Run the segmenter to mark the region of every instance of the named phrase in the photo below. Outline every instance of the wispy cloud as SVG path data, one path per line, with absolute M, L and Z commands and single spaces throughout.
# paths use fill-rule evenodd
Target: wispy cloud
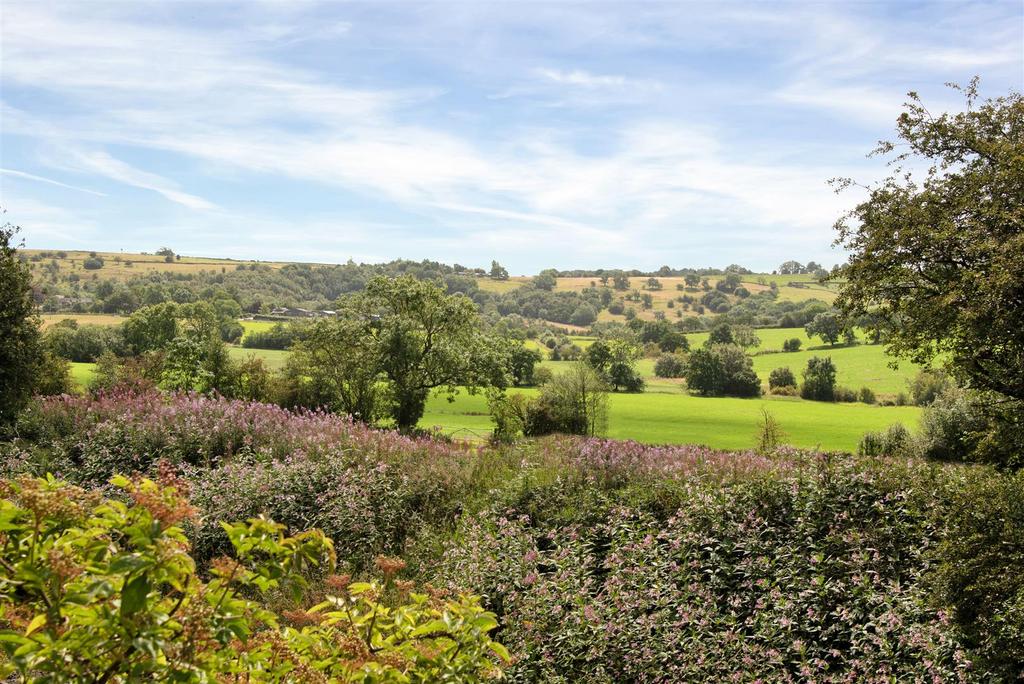
M 104 152 L 94 152 L 90 153 L 80 152 L 73 156 L 82 169 L 128 185 L 156 192 L 171 201 L 191 209 L 200 210 L 215 209 L 216 205 L 200 197 L 179 190 L 175 183 L 155 174 L 140 170 L 112 157 Z
M 264 249 L 302 252 L 303 238 L 322 230 L 332 254 L 442 258 L 484 262 L 498 249 L 515 264 L 576 265 L 600 259 L 606 264 L 729 263 L 745 253 L 766 267 L 779 256 L 828 259 L 831 225 L 844 203 L 825 186 L 825 178 L 866 170 L 861 154 L 888 131 L 908 88 L 940 92 L 941 83 L 981 69 L 999 85 L 1018 81 L 1024 41 L 1007 23 L 1022 12 L 1006 4 L 893 6 L 891 13 L 873 5 L 655 4 L 523 4 L 366 5 L 305 2 L 248 4 L 242 12 L 214 2 L 200 13 L 172 4 L 154 14 L 125 4 L 5 3 L 2 36 L 3 132 L 8 176 L 102 195 L 49 177 L 50 169 L 77 183 L 92 178 L 150 191 L 169 201 L 146 204 L 128 189 L 101 188 L 122 201 L 96 206 L 48 196 L 43 204 L 67 203 L 62 220 L 78 213 L 84 224 L 146 225 L 148 231 L 180 230 L 183 238 L 236 251 L 263 247 L 237 244 L 242 225 L 259 225 L 250 235 L 296 236 Z M 135 227 L 120 229 L 123 239 L 143 239 Z
M 4 174 L 10 176 L 48 184 L 55 186 L 103 197 L 105 193 L 61 182 L 56 180 L 33 174 L 11 169 L 0 168 L 0 174 Z

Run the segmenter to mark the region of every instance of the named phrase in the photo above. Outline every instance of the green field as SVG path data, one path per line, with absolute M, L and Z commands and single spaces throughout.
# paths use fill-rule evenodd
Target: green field
M 239 361 L 246 359 L 251 355 L 263 359 L 267 366 L 273 370 L 279 370 L 284 367 L 289 355 L 289 351 L 281 350 L 249 349 L 236 346 L 228 346 L 228 350 L 229 354 L 234 360 Z
M 915 429 L 921 410 L 913 407 L 883 407 L 860 404 L 838 404 L 804 401 L 796 398 L 767 396 L 761 399 L 709 398 L 687 395 L 682 380 L 657 378 L 653 376 L 654 359 L 641 359 L 636 365 L 648 384 L 643 394 L 613 394 L 610 398 L 609 437 L 655 443 L 699 443 L 719 448 L 744 449 L 752 446 L 763 408 L 771 412 L 788 435 L 786 442 L 797 446 L 854 451 L 864 432 L 884 429 L 896 421 Z M 838 384 L 856 389 L 866 385 L 882 396 L 906 390 L 906 382 L 919 370 L 913 364 L 902 362 L 897 371 L 889 367 L 883 346 L 863 344 L 832 348 L 808 339 L 802 329 L 758 329 L 762 344 L 756 350 L 781 348 L 782 341 L 794 337 L 803 340 L 806 351 L 755 355 L 752 363 L 765 385 L 771 369 L 786 365 L 798 376 L 811 356 L 831 356 L 838 369 Z M 421 427 L 440 426 L 445 433 L 460 437 L 482 439 L 490 433 L 491 424 L 484 398 L 461 393 L 453 404 L 442 397 L 431 397 Z M 229 354 L 238 361 L 252 355 L 264 360 L 272 370 L 283 368 L 290 352 L 229 346 Z M 72 375 L 79 386 L 84 386 L 93 373 L 93 364 L 72 363 Z M 544 360 L 541 366 L 560 374 L 573 362 Z M 705 341 L 708 333 L 687 335 L 694 348 Z M 249 331 L 273 324 L 261 321 L 242 321 Z M 586 347 L 593 339 L 573 336 L 573 342 Z M 531 395 L 537 390 L 517 390 Z
M 95 374 L 95 363 L 90 363 L 70 362 L 72 380 L 77 386 L 81 388 L 87 387 Z
M 764 408 L 772 414 L 786 433 L 785 443 L 808 448 L 819 447 L 828 450 L 855 451 L 864 432 L 881 430 L 894 423 L 902 423 L 914 431 L 920 416 L 920 409 L 913 407 L 880 407 L 861 404 L 837 404 L 805 401 L 793 398 L 736 399 L 696 397 L 684 394 L 645 393 L 641 394 L 615 394 L 610 397 L 608 438 L 630 439 L 653 444 L 704 444 L 715 448 L 740 449 L 753 447 Z M 484 397 L 461 393 L 452 404 L 440 396 L 431 398 L 420 425 L 425 428 L 440 427 L 443 432 L 457 437 L 483 439 L 490 433 L 491 425 Z M 529 395 L 536 392 L 529 389 L 520 391 Z

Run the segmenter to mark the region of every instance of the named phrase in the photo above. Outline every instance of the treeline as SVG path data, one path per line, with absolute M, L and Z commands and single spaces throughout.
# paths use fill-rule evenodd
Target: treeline
M 279 268 L 257 263 L 225 265 L 193 273 L 149 272 L 124 281 L 103 277 L 102 268 L 85 276 L 74 273 L 62 276 L 56 259 L 36 277 L 34 295 L 43 312 L 99 313 L 129 315 L 142 307 L 165 303 L 187 304 L 203 301 L 233 300 L 243 314 L 267 314 L 275 307 L 297 307 L 319 310 L 332 310 L 340 297 L 362 291 L 369 280 L 377 276 L 406 277 L 441 283 L 449 294 L 461 293 L 473 299 L 481 313 L 502 316 L 512 315 L 586 327 L 596 321 L 602 309 L 630 317 L 653 306 L 652 292 L 663 288 L 657 277 L 687 277 L 687 290 L 704 294 L 683 294 L 670 304 L 678 318 L 691 309 L 699 315 L 726 313 L 753 295 L 740 284 L 740 276 L 750 274 L 750 270 L 734 264 L 724 269 L 673 269 L 666 266 L 656 272 L 611 270 L 547 271 L 508 292 L 494 292 L 479 288 L 478 278 L 488 275 L 483 270 L 425 260 L 420 262 L 397 260 L 383 264 L 347 264 L 335 265 L 290 264 Z M 775 298 L 774 291 L 741 307 L 739 316 L 760 316 L 755 325 L 804 325 L 803 321 L 788 322 L 781 320 L 782 313 L 764 309 L 764 301 Z M 581 291 L 556 291 L 556 277 L 595 277 L 592 286 Z M 644 292 L 631 290 L 629 277 L 649 276 Z M 508 278 L 505 269 L 495 262 L 492 278 Z M 707 276 L 723 276 L 712 288 Z M 708 329 L 707 321 L 699 321 L 693 329 Z

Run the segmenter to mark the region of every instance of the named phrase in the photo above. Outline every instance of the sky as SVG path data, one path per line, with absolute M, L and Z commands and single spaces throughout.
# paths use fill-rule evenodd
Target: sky
M 832 265 L 845 259 L 832 245 L 834 221 L 861 198 L 856 191 L 836 195 L 826 181 L 843 175 L 868 184 L 886 174 L 885 160 L 866 156 L 878 140 L 890 138 L 907 91 L 918 91 L 931 111 L 960 110 L 964 100 L 943 84 L 979 76 L 984 97 L 1024 90 L 1024 0 L 1001 2 L 465 2 L 150 1 L 70 3 L 6 0 L 0 6 L 0 202 L 29 247 L 139 252 L 166 246 L 186 255 L 326 262 L 426 259 L 487 268 L 495 258 L 517 275 L 549 268 L 641 268 L 742 265 L 768 271 L 789 258 Z

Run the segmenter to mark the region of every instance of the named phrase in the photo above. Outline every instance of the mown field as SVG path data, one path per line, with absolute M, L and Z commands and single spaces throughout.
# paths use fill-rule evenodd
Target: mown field
M 109 252 L 96 252 L 97 256 L 103 259 L 104 265 L 101 269 L 90 270 L 84 269 L 84 261 L 91 256 L 89 251 L 23 249 L 34 275 L 39 276 L 55 262 L 59 276 L 77 275 L 82 278 L 98 277 L 120 281 L 128 280 L 133 277 L 155 272 L 178 274 L 191 274 L 203 271 L 220 272 L 255 263 L 279 269 L 289 262 L 259 262 L 219 258 L 183 256 L 170 262 L 165 261 L 165 257 L 152 254 Z M 37 260 L 33 259 L 46 253 L 50 255 Z M 63 257 L 57 256 L 58 251 L 64 253 Z
M 881 407 L 862 404 L 839 404 L 805 401 L 796 398 L 768 397 L 759 399 L 711 398 L 690 396 L 681 392 L 675 393 L 611 394 L 609 401 L 609 424 L 606 436 L 617 439 L 628 439 L 651 444 L 700 444 L 723 449 L 743 449 L 753 447 L 764 409 L 773 416 L 786 434 L 784 442 L 796 446 L 829 450 L 855 451 L 864 432 L 882 430 L 892 424 L 900 423 L 915 431 L 922 411 L 915 407 Z M 490 434 L 491 425 L 484 396 L 461 392 L 452 403 L 442 396 L 431 397 L 420 425 L 425 428 L 439 428 L 444 434 L 471 439 L 484 439 Z M 523 389 L 515 392 L 534 395 L 537 390 Z

